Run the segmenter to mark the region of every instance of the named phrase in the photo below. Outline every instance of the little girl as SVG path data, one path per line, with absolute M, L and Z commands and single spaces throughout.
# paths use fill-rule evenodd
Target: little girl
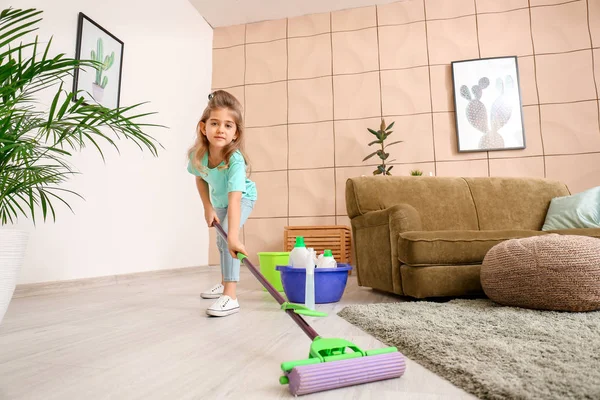
M 220 254 L 220 263 L 222 275 L 222 281 L 200 295 L 204 299 L 217 299 L 207 310 L 207 314 L 213 316 L 225 316 L 238 312 L 240 308 L 236 293 L 236 285 L 239 280 L 240 263 L 236 256 L 237 251 L 247 255 L 245 248 L 239 238 L 240 229 L 253 209 L 257 196 L 256 186 L 246 175 L 248 158 L 243 151 L 244 137 L 244 129 L 241 105 L 236 98 L 226 91 L 219 90 L 209 95 L 209 102 L 198 124 L 196 142 L 189 152 L 188 172 L 196 176 L 196 185 L 204 207 L 205 217 L 208 227 L 213 226 L 214 221 L 220 223 L 228 236 L 227 242 L 217 235 L 217 243 Z

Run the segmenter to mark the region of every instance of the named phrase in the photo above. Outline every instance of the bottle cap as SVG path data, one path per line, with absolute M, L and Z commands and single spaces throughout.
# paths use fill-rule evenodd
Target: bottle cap
M 324 256 L 326 257 L 330 256 L 328 257 L 332 257 L 332 251 L 328 249 L 327 249 L 325 250 L 324 251 Z
M 304 238 L 303 236 L 297 236 L 296 238 L 295 247 L 305 247 Z

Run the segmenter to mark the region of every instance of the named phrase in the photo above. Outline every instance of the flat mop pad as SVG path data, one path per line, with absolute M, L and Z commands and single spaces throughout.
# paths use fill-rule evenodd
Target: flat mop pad
M 295 367 L 287 376 L 289 383 L 289 392 L 294 395 L 301 395 L 344 387 L 400 377 L 405 372 L 405 359 L 398 351 L 390 353 L 309 365 Z

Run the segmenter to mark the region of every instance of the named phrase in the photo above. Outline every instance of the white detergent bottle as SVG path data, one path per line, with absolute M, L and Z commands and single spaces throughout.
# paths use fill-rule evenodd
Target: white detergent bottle
M 297 236 L 296 239 L 295 246 L 290 253 L 289 258 L 289 262 L 291 267 L 296 268 L 305 268 L 305 263 L 307 258 L 310 254 L 308 250 L 305 245 L 303 236 Z
M 332 254 L 332 251 L 328 249 L 324 250 L 322 265 L 323 268 L 337 268 L 337 263 Z
M 306 260 L 305 266 L 306 270 L 305 295 L 305 307 L 315 311 L 315 295 L 314 276 L 315 264 L 312 255 L 309 255 Z

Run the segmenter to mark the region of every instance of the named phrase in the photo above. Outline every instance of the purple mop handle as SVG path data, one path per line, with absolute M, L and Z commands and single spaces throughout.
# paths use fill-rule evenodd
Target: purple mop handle
M 281 306 L 286 301 L 276 289 L 271 285 L 251 262 L 246 256 L 242 262 L 249 268 L 252 273 L 260 282 Z M 312 341 L 319 336 L 315 330 L 298 314 L 290 309 L 285 310 Z M 219 223 L 215 221 L 213 225 L 225 241 L 227 241 L 227 235 Z

